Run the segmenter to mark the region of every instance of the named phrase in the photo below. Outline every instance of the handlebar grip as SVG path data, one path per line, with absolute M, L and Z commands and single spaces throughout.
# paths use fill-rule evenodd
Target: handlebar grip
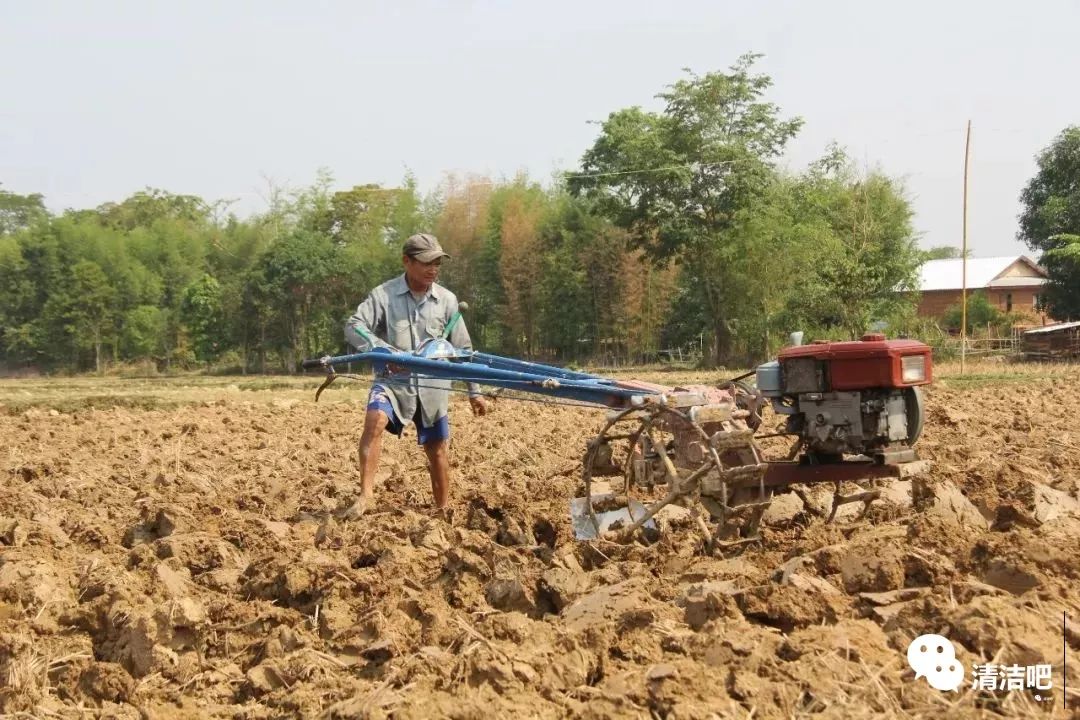
M 321 358 L 310 358 L 302 361 L 301 366 L 304 369 L 314 369 L 323 367 L 323 363 Z

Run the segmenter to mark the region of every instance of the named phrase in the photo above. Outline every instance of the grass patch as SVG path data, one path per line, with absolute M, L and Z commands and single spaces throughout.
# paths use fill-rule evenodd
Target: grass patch
M 131 378 L 88 376 L 16 379 L 0 380 L 0 413 L 16 414 L 34 408 L 67 412 L 90 409 L 126 408 L 164 410 L 210 402 L 217 403 L 271 403 L 285 398 L 313 403 L 315 391 L 324 378 L 320 375 L 286 377 L 274 376 L 247 376 L 193 376 L 158 378 Z M 331 386 L 333 402 L 356 400 L 367 392 L 367 385 L 343 380 Z M 320 402 L 328 400 L 325 393 Z
M 294 381 L 278 379 L 258 379 L 250 381 L 236 384 L 240 391 L 250 391 L 254 392 L 280 390 L 291 390 L 296 389 L 302 385 Z M 312 381 L 306 380 L 303 384 L 304 386 Z
M 967 363 L 965 371 L 961 372 L 959 361 L 934 364 L 934 383 L 950 388 L 965 389 L 978 388 L 995 385 L 1011 385 L 1019 383 L 1031 384 L 1057 381 L 1073 383 L 1080 381 L 1080 365 L 1065 363 L 999 362 L 974 360 Z
M 32 409 L 44 409 L 55 410 L 61 413 L 71 413 L 93 409 L 102 410 L 121 408 L 144 410 L 165 410 L 178 408 L 191 403 L 176 398 L 172 399 L 153 395 L 120 396 L 112 395 L 90 395 L 86 396 L 62 397 L 34 397 L 23 399 L 6 400 L 0 403 L 0 411 L 10 415 L 16 415 Z
M 961 389 L 969 389 L 995 385 L 1004 385 L 1022 383 L 1029 384 L 1037 382 L 1045 382 L 1052 381 L 1053 377 L 1043 374 L 1003 373 L 969 373 L 964 375 L 955 375 L 937 379 L 935 383 L 947 387 Z

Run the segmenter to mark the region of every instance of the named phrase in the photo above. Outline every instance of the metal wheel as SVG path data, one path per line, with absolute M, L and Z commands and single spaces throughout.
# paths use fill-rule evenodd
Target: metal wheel
M 686 412 L 659 404 L 640 409 L 636 417 L 627 411 L 614 415 L 589 445 L 584 470 L 586 497 L 575 500 L 571 512 L 588 519 L 573 518 L 579 539 L 591 539 L 613 530 L 617 539 L 626 542 L 634 540 L 643 530 L 646 543 L 656 535 L 655 515 L 668 505 L 677 504 L 687 507 L 703 539 L 707 554 L 733 537 L 738 544 L 755 541 L 759 521 L 772 496 L 762 484 L 765 466 L 753 441 L 753 430 L 746 424 L 751 412 L 745 409 L 734 409 L 710 422 L 708 432 Z M 601 455 L 600 449 L 615 441 L 626 441 L 627 451 L 622 468 L 626 483 L 623 497 L 604 496 L 602 500 L 592 495 L 593 461 Z M 647 504 L 636 501 L 632 494 L 634 488 L 650 488 L 656 486 L 667 487 L 664 496 Z M 638 426 L 631 432 L 613 431 L 618 422 L 637 420 Z M 696 447 L 699 459 L 687 461 L 690 446 Z M 678 467 L 672 456 L 683 459 Z

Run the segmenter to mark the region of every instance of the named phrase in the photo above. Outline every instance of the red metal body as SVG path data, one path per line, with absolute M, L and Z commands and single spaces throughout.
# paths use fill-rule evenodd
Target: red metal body
M 930 384 L 932 380 L 932 367 L 931 348 L 922 342 L 907 339 L 885 340 L 884 335 L 870 334 L 858 341 L 826 342 L 784 348 L 779 353 L 778 358 L 782 368 L 785 361 L 810 358 L 821 362 L 825 369 L 826 389 L 830 391 L 852 391 L 876 388 L 902 388 Z M 921 355 L 925 360 L 925 378 L 920 381 L 903 381 L 901 358 Z

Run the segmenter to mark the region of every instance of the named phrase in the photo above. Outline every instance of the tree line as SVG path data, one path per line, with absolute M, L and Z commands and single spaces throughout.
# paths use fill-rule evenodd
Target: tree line
M 444 264 L 441 281 L 471 306 L 466 318 L 476 347 L 486 351 L 559 362 L 648 361 L 669 347 L 697 351 L 714 364 L 742 365 L 764 359 L 796 328 L 814 337 L 851 338 L 882 321 L 894 332 L 918 332 L 913 291 L 918 267 L 927 255 L 917 249 L 910 204 L 899 181 L 875 170 L 861 170 L 836 146 L 802 173 L 785 172 L 776 162 L 802 124 L 765 99 L 772 80 L 753 71 L 755 56 L 745 56 L 727 71 L 681 78 L 661 93 L 662 110 L 626 108 L 610 114 L 577 171 L 543 184 L 529 177 L 450 176 L 433 192 L 421 193 L 410 176 L 397 187 L 362 185 L 340 190 L 325 172 L 302 190 L 270 189 L 267 210 L 241 219 L 225 204 L 151 188 L 98 208 L 49 213 L 41 196 L 0 192 L 0 364 L 59 370 L 98 370 L 120 363 L 154 362 L 159 369 L 209 367 L 248 372 L 294 372 L 300 358 L 344 351 L 342 324 L 370 289 L 401 271 L 400 244 L 413 232 L 433 231 L 453 258 Z

